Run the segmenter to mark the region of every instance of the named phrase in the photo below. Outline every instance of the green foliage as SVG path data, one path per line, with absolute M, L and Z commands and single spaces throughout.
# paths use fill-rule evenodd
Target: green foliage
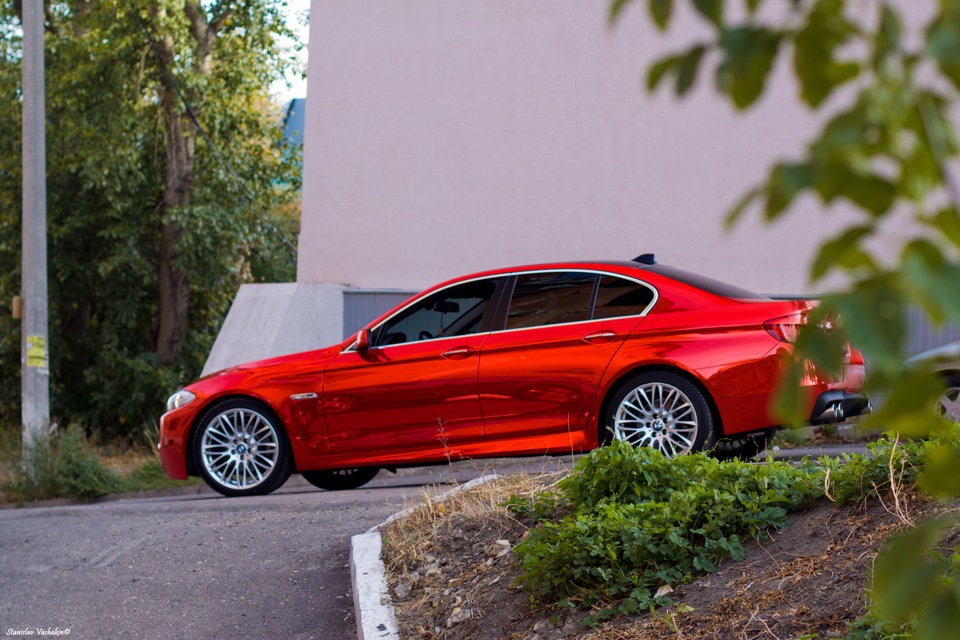
M 825 124 L 799 157 L 776 163 L 760 185 L 748 191 L 727 214 L 730 224 L 757 206 L 769 222 L 786 215 L 797 198 L 812 194 L 827 208 L 840 203 L 860 213 L 859 219 L 822 244 L 811 264 L 811 281 L 843 274 L 850 284 L 844 291 L 825 297 L 806 330 L 801 332 L 778 395 L 779 410 L 785 423 L 799 424 L 810 404 L 800 396 L 798 381 L 814 367 L 823 372 L 839 371 L 838 344 L 855 344 L 870 363 L 867 391 L 887 393 L 883 406 L 866 424 L 915 435 L 943 430 L 944 424 L 930 409 L 943 387 L 928 370 L 904 368 L 908 307 L 919 308 L 937 323 L 960 323 L 960 182 L 950 173 L 960 151 L 951 115 L 960 101 L 960 2 L 948 0 L 923 6 L 882 0 L 866 9 L 851 0 L 787 0 L 761 22 L 756 14 L 761 0 L 745 0 L 746 11 L 724 13 L 721 4 L 690 0 L 691 9 L 708 18 L 712 39 L 666 55 L 648 70 L 648 87 L 655 89 L 671 74 L 677 78 L 676 93 L 683 96 L 694 86 L 701 65 L 715 65 L 716 88 L 738 110 L 748 109 L 762 97 L 767 77 L 781 55 L 792 56 L 792 69 L 800 90 L 800 100 Z M 894 542 L 887 554 L 898 568 L 881 581 L 876 619 L 899 621 L 916 614 L 916 637 L 947 637 L 960 628 L 960 588 L 954 587 L 955 569 L 947 560 L 929 561 Z M 960 494 L 954 465 L 960 458 L 953 447 L 933 454 L 922 484 L 939 495 Z M 879 456 L 867 463 L 848 461 L 849 484 L 837 483 L 837 498 L 847 501 L 868 492 L 883 474 Z M 876 256 L 873 241 L 895 216 L 910 216 L 910 227 L 898 222 L 899 254 L 886 243 L 884 255 Z M 928 553 L 940 524 L 922 525 L 906 539 Z M 918 471 L 905 449 L 890 448 L 890 464 L 914 479 Z M 674 11 L 657 10 L 652 0 L 648 3 L 658 29 L 668 30 Z M 824 318 L 840 316 L 844 323 L 824 332 L 816 328 Z M 611 18 L 621 14 L 628 2 L 617 1 Z M 887 592 L 904 596 L 895 607 Z M 682 87 L 678 72 L 686 61 Z M 927 600 L 905 597 L 923 592 Z
M 199 479 L 180 481 L 167 479 L 155 450 L 151 446 L 151 455 L 124 474 L 118 474 L 105 466 L 98 451 L 80 428 L 72 426 L 45 439 L 22 451 L 19 429 L 0 427 L 0 501 L 21 503 L 54 498 L 70 498 L 87 500 L 118 492 L 146 490 L 181 486 L 200 483 Z M 27 473 L 24 463 L 25 458 L 31 462 L 33 473 Z M 139 461 L 143 454 L 132 451 L 127 453 Z
M 500 506 L 507 508 L 516 518 L 535 524 L 557 518 L 561 510 L 561 504 L 565 501 L 562 493 L 551 491 L 545 491 L 538 494 L 532 499 L 525 498 L 513 495 Z
M 509 507 L 519 515 L 537 514 L 540 522 L 516 548 L 523 572 L 518 580 L 537 602 L 576 601 L 588 606 L 616 601 L 618 613 L 631 613 L 669 602 L 655 593 L 660 586 L 680 584 L 703 572 L 716 571 L 716 563 L 724 557 L 743 559 L 742 537 L 764 537 L 769 530 L 787 526 L 787 514 L 823 494 L 816 473 L 775 462 L 759 465 L 737 461 L 721 462 L 702 454 L 667 459 L 658 451 L 617 442 L 578 461 L 575 472 L 557 485 L 561 498 L 551 497 L 547 505 L 513 500 Z M 557 521 L 541 519 L 552 510 L 561 516 Z
M 902 624 L 885 623 L 868 616 L 851 624 L 844 640 L 911 640 L 913 636 L 913 625 L 908 623 Z
M 911 440 L 888 434 L 868 446 L 868 453 L 803 462 L 797 466 L 770 460 L 763 464 L 717 460 L 703 454 L 667 459 L 660 452 L 619 441 L 590 453 L 576 464 L 575 472 L 558 483 L 557 490 L 531 499 L 513 497 L 504 505 L 516 516 L 532 524 L 529 535 L 515 547 L 522 568 L 518 581 L 538 604 L 570 603 L 602 607 L 600 617 L 640 611 L 670 602 L 655 595 L 661 586 L 683 584 L 701 573 L 714 571 L 722 558 L 743 559 L 742 539 L 764 537 L 770 530 L 788 526 L 787 515 L 827 496 L 838 505 L 855 504 L 917 483 L 928 464 L 953 464 L 960 456 L 960 426 L 953 426 L 926 440 Z M 912 620 L 880 615 L 853 625 L 852 638 L 896 638 Z M 922 579 L 943 575 L 929 568 L 910 584 L 915 589 Z M 936 585 L 923 585 L 927 592 L 941 594 Z M 882 575 L 892 577 L 904 571 L 896 568 Z M 930 565 L 939 570 L 947 566 L 939 561 Z M 947 450 L 954 457 L 942 457 Z
M 81 430 L 71 426 L 56 442 L 54 470 L 60 497 L 94 498 L 123 490 L 123 484 L 117 475 L 103 466 L 98 456 L 87 443 Z
M 124 485 L 118 476 L 103 466 L 98 456 L 86 439 L 81 429 L 71 426 L 62 433 L 35 442 L 21 454 L 19 443 L 13 436 L 15 432 L 9 429 L 5 429 L 0 465 L 3 471 L 0 486 L 5 499 L 20 502 L 59 497 L 90 499 L 123 490 Z M 30 460 L 31 472 L 25 471 L 23 460 Z
M 821 458 L 818 462 L 825 475 L 826 492 L 839 505 L 858 503 L 870 498 L 888 493 L 893 487 L 891 479 L 898 485 L 911 486 L 917 483 L 930 449 L 937 446 L 926 441 L 902 441 L 886 436 L 868 446 L 868 453 L 864 455 L 845 454 L 839 458 Z
M 294 277 L 295 258 L 284 239 L 295 237 L 298 224 L 297 199 L 300 181 L 300 148 L 286 149 L 280 143 L 279 115 L 267 96 L 271 82 L 295 67 L 294 48 L 282 48 L 278 42 L 297 40 L 286 28 L 283 0 L 202 3 L 211 17 L 232 10 L 214 42 L 212 72 L 201 79 L 193 70 L 195 52 L 181 1 L 51 2 L 46 39 L 47 162 L 50 337 L 52 412 L 62 420 L 92 425 L 104 436 L 128 436 L 163 410 L 163 399 L 179 385 L 197 376 L 238 286 L 244 282 L 287 281 Z M 20 41 L 14 3 L 1 3 L 0 12 L 0 128 L 0 300 L 9 301 L 20 290 Z M 168 37 L 180 53 L 170 67 L 216 148 L 198 136 L 189 204 L 164 215 L 162 203 L 166 174 L 166 132 L 161 101 L 163 70 L 143 31 L 157 38 Z M 165 367 L 158 362 L 153 343 L 158 307 L 158 268 L 161 225 L 174 221 L 184 230 L 175 260 L 190 276 L 190 326 L 178 361 Z M 0 419 L 19 420 L 20 327 L 5 312 L 0 314 L 0 391 Z
M 942 516 L 927 521 L 891 540 L 878 556 L 874 566 L 872 594 L 875 602 L 875 609 L 881 618 L 896 623 L 904 623 L 917 620 L 913 636 L 919 640 L 933 640 L 954 636 L 960 625 L 960 587 L 957 583 L 960 566 L 960 549 L 954 549 L 951 555 L 943 556 L 937 548 L 947 531 L 958 524 L 955 516 Z

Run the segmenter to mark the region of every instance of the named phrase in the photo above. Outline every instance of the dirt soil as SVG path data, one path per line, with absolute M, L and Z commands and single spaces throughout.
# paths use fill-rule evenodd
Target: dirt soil
M 848 623 L 864 616 L 869 569 L 881 543 L 904 524 L 879 500 L 841 509 L 826 500 L 812 508 L 792 516 L 790 526 L 766 540 L 746 544 L 744 562 L 726 561 L 715 574 L 706 574 L 692 584 L 678 586 L 670 596 L 677 605 L 656 613 L 622 617 L 590 630 L 582 624 L 589 611 L 534 611 L 526 594 L 513 584 L 518 572 L 512 547 L 526 533 L 526 527 L 501 509 L 485 514 L 452 514 L 440 519 L 428 541 L 387 576 L 402 638 L 465 640 L 483 639 L 544 640 L 579 638 L 591 640 L 665 638 L 702 639 L 793 638 L 807 634 L 812 638 L 845 637 Z M 915 497 L 901 496 L 913 518 L 930 508 Z

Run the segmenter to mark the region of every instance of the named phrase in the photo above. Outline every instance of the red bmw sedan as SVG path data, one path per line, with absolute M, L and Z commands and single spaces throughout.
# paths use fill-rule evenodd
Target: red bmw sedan
M 216 372 L 171 395 L 161 422 L 160 450 L 167 476 L 177 479 L 199 474 L 214 489 L 227 496 L 266 494 L 278 488 L 295 472 L 322 489 L 353 489 L 371 480 L 378 470 L 474 458 L 586 452 L 615 438 L 657 448 L 670 457 L 708 449 L 723 457 L 753 455 L 764 448 L 777 425 L 769 406 L 792 341 L 812 302 L 776 300 L 663 264 L 647 254 L 631 262 L 574 262 L 499 269 L 450 280 L 424 291 L 385 314 L 342 343 L 327 348 L 250 363 Z M 862 391 L 864 368 L 860 353 L 850 348 L 842 377 L 830 378 L 810 369 L 805 381 L 811 422 L 831 421 L 861 413 L 868 405 Z

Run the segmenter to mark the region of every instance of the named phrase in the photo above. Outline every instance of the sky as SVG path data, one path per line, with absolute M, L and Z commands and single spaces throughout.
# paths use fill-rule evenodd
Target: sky
M 299 33 L 302 41 L 306 45 L 309 39 L 309 30 L 305 20 L 309 14 L 310 0 L 286 0 L 289 7 L 288 25 Z M 285 83 L 281 82 L 274 83 L 271 87 L 271 92 L 282 105 L 294 98 L 306 98 L 306 78 L 292 78 L 292 86 L 288 88 Z M 304 47 L 300 54 L 300 59 L 306 64 L 308 56 L 308 48 Z

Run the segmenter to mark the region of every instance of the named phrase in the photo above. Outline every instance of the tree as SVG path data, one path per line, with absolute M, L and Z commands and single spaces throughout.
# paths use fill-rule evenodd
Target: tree
M 749 0 L 728 4 L 721 0 L 691 0 L 688 5 L 711 28 L 712 38 L 660 59 L 647 72 L 647 86 L 652 91 L 670 81 L 677 96 L 687 95 L 704 67 L 711 67 L 717 90 L 738 110 L 747 110 L 761 97 L 778 57 L 788 56 L 800 90 L 800 101 L 813 111 L 824 111 L 826 124 L 795 161 L 776 163 L 765 180 L 731 208 L 729 222 L 757 208 L 772 223 L 788 213 L 792 202 L 802 194 L 813 194 L 827 207 L 841 201 L 863 213 L 859 223 L 824 241 L 812 262 L 810 276 L 813 282 L 836 270 L 847 274 L 848 288 L 826 296 L 797 342 L 797 358 L 789 369 L 781 394 L 781 409 L 795 420 L 801 404 L 795 390 L 801 374 L 800 358 L 809 357 L 826 369 L 839 370 L 843 344 L 848 340 L 862 349 L 872 366 L 867 380 L 872 391 L 889 390 L 886 402 L 869 421 L 908 434 L 923 434 L 945 426 L 930 410 L 943 385 L 928 372 L 903 370 L 907 307 L 918 306 L 937 322 L 960 321 L 960 186 L 954 173 L 959 147 L 951 115 L 960 101 L 960 0 L 941 0 L 923 5 L 882 0 L 867 4 L 836 0 Z M 949 563 L 922 563 L 949 524 L 939 520 L 923 526 L 878 562 L 875 590 L 879 615 L 902 621 L 919 612 L 917 631 L 919 637 L 945 637 L 956 633 L 960 602 Z M 909 212 L 914 224 L 893 264 L 872 253 L 867 242 L 897 212 Z M 957 451 L 942 451 L 933 458 L 938 462 L 927 472 L 926 483 L 944 493 L 960 493 L 955 471 L 960 461 Z M 649 0 L 644 4 L 660 30 L 669 29 L 677 4 L 672 0 Z M 816 328 L 838 313 L 844 322 L 838 329 L 826 333 Z M 614 0 L 609 8 L 615 22 L 632 0 Z M 930 20 L 913 32 L 907 27 L 926 15 Z M 906 22 L 900 10 L 911 11 Z
M 295 39 L 286 27 L 282 0 L 198 3 L 103 0 L 50 3 L 47 14 L 48 192 L 50 263 L 52 390 L 54 415 L 117 435 L 143 423 L 155 422 L 164 396 L 184 380 L 196 376 L 240 281 L 289 281 L 295 272 L 291 238 L 298 222 L 286 207 L 299 196 L 299 151 L 282 148 L 277 115 L 267 95 L 270 84 L 296 62 L 280 38 Z M 19 289 L 19 23 L 15 3 L 0 4 L 0 130 L 5 148 L 0 159 L 0 293 L 8 301 Z M 14 390 L 19 361 L 16 327 L 7 317 L 0 320 L 0 371 Z M 0 415 L 13 416 L 14 397 L 0 389 Z

